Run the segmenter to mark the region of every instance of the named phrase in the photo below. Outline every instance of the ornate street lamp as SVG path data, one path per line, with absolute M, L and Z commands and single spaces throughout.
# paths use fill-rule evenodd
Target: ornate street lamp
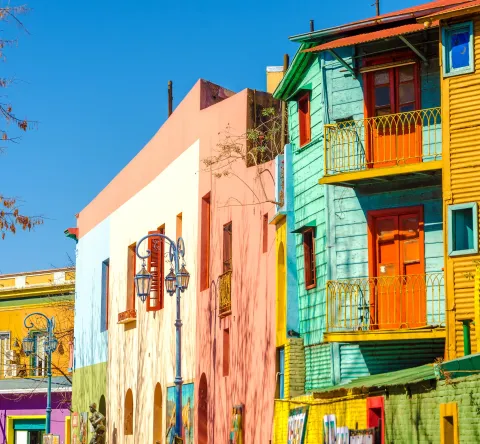
M 169 273 L 165 278 L 165 284 L 166 290 L 169 294 L 171 297 L 176 291 L 176 284 L 177 278 L 173 270 L 173 268 L 172 267 Z
M 36 340 L 32 337 L 27 336 L 27 337 L 24 338 L 22 342 L 22 347 L 24 352 L 27 357 L 31 355 L 33 352 L 35 341 Z
M 25 327 L 29 330 L 33 328 L 35 324 L 30 320 L 29 324 L 27 321 L 34 316 L 38 316 L 44 318 L 47 324 L 47 328 L 42 330 L 42 333 L 46 333 L 46 338 L 44 339 L 44 349 L 47 356 L 47 370 L 48 384 L 47 395 L 46 418 L 46 435 L 50 434 L 51 424 L 51 390 L 52 368 L 52 354 L 56 349 L 58 345 L 58 339 L 54 336 L 55 322 L 54 317 L 50 318 L 39 312 L 29 314 L 25 317 L 24 322 Z M 34 352 L 34 345 L 36 341 L 34 337 L 28 335 L 22 340 L 23 350 L 28 357 Z
M 181 237 L 175 242 L 163 234 L 159 233 L 152 233 L 142 238 L 137 244 L 136 254 L 143 262 L 142 268 L 135 278 L 136 289 L 138 296 L 144 303 L 150 292 L 151 286 L 151 275 L 145 268 L 145 260 L 151 255 L 151 251 L 147 250 L 145 255 L 139 254 L 139 248 L 142 242 L 151 237 L 156 237 L 165 240 L 170 244 L 169 257 L 172 267 L 165 279 L 165 287 L 170 296 L 176 295 L 176 318 L 175 322 L 176 334 L 176 370 L 175 383 L 176 389 L 175 406 L 175 434 L 178 438 L 182 436 L 182 389 L 183 381 L 181 375 L 181 327 L 182 325 L 180 313 L 180 296 L 188 287 L 190 275 L 186 269 L 184 261 L 180 269 L 180 260 L 183 260 L 185 253 L 184 241 Z
M 150 293 L 152 276 L 146 269 L 145 265 L 145 261 L 143 261 L 142 267 L 135 277 L 135 283 L 137 295 L 141 300 L 143 302 L 145 302 L 147 298 Z
M 186 264 L 183 264 L 178 274 L 180 284 L 180 288 L 183 293 L 188 287 L 190 275 L 188 271 L 186 270 L 185 265 Z

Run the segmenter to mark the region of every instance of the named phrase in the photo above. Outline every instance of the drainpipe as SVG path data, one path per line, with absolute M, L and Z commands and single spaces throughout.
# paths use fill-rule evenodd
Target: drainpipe
M 471 353 L 471 348 L 470 327 L 470 323 L 473 321 L 469 319 L 464 319 L 466 320 L 462 320 L 463 328 L 464 348 L 464 356 L 470 355 Z
M 285 145 L 288 141 L 287 128 L 287 114 L 286 103 L 283 99 L 281 102 L 281 135 L 280 145 L 281 149 L 284 149 Z M 289 66 L 289 55 L 285 53 L 283 63 L 283 75 L 285 76 Z

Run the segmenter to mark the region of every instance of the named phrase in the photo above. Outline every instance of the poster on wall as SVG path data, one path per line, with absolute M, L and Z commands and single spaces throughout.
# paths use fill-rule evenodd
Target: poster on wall
M 336 418 L 334 414 L 324 415 L 324 434 L 323 432 L 324 440 L 324 444 L 335 444 L 336 442 Z
M 337 427 L 336 432 L 336 444 L 349 444 L 350 442 L 350 437 L 349 428 L 345 426 L 340 426 L 342 427 Z
M 72 415 L 72 427 L 76 428 L 77 426 L 78 428 L 78 413 L 76 412 L 75 411 Z
M 81 412 L 80 415 L 80 434 L 79 432 L 80 438 L 80 444 L 86 444 L 87 442 L 87 433 L 88 413 L 86 412 Z
M 182 433 L 182 437 L 185 444 L 194 444 L 194 386 L 193 382 L 188 384 L 183 384 L 182 389 L 182 422 L 183 428 Z M 175 400 L 176 386 L 167 387 L 166 418 L 167 442 L 170 442 L 170 440 L 174 434 L 175 424 Z
M 372 444 L 379 443 L 382 441 L 375 438 L 378 433 L 378 429 L 372 428 L 367 429 L 359 430 L 350 430 L 350 444 Z
M 307 423 L 308 407 L 301 407 L 292 410 L 289 412 L 288 425 L 288 444 L 304 444 L 305 432 Z

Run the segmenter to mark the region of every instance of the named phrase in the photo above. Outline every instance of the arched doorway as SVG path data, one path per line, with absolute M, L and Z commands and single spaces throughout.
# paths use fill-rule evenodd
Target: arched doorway
M 198 444 L 208 444 L 208 388 L 207 379 L 205 373 L 202 373 L 200 380 L 199 388 L 198 425 Z
M 276 340 L 277 346 L 285 344 L 286 332 L 286 278 L 285 255 L 284 246 L 283 242 L 280 242 L 277 254 L 277 296 L 276 319 Z
M 103 415 L 106 416 L 106 402 L 105 397 L 103 394 L 100 398 L 98 407 L 98 411 Z
M 162 443 L 162 417 L 163 419 L 162 412 L 162 391 L 160 383 L 157 383 L 155 388 L 154 397 L 153 422 L 153 444 L 157 444 Z
M 124 418 L 124 435 L 133 435 L 133 397 L 132 390 L 128 389 L 125 397 Z

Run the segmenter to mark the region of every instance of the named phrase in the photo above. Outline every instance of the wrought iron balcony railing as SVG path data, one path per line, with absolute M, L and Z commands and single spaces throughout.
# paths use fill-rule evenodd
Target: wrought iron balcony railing
M 439 326 L 445 323 L 445 297 L 443 272 L 418 275 L 408 275 L 345 279 L 327 282 L 327 311 L 326 320 L 328 332 L 364 331 L 382 329 L 392 329 L 419 328 L 427 326 Z
M 441 107 L 431 108 L 395 114 L 384 115 L 366 119 L 344 121 L 325 125 L 325 175 L 332 175 L 349 172 L 361 171 L 370 168 L 376 168 L 402 165 L 413 163 L 440 160 L 442 151 L 441 137 Z
M 231 313 L 231 277 L 232 271 L 230 270 L 220 275 L 219 280 L 219 316 L 222 317 L 226 316 Z

